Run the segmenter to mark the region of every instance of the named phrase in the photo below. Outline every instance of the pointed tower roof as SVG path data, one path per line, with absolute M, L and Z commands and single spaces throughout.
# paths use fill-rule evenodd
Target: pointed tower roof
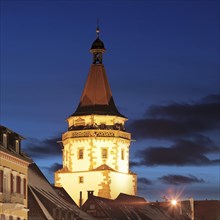
M 92 114 L 105 115 L 114 115 L 126 118 L 121 114 L 120 114 L 115 105 L 110 87 L 108 81 L 105 69 L 102 63 L 102 56 L 105 51 L 104 43 L 99 39 L 99 30 L 98 27 L 96 31 L 97 37 L 93 43 L 90 51 L 93 55 L 93 64 L 91 65 L 87 80 L 81 97 L 80 102 L 76 110 L 72 115 L 73 116 L 88 115 Z

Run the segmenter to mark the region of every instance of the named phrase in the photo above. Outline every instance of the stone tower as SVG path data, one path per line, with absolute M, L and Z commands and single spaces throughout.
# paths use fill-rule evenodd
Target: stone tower
M 68 124 L 68 130 L 62 135 L 63 151 L 63 168 L 55 172 L 55 186 L 59 187 L 63 187 L 76 203 L 80 206 L 87 200 L 87 191 L 94 191 L 94 195 L 111 199 L 115 199 L 120 193 L 124 193 L 132 195 L 136 195 L 137 189 L 137 176 L 129 170 L 129 151 L 131 139 L 131 134 L 125 131 L 124 125 L 127 120 L 126 117 L 119 113 L 115 105 L 110 87 L 108 81 L 105 68 L 102 62 L 105 51 L 104 43 L 99 39 L 99 28 L 96 29 L 97 37 L 90 50 L 93 56 L 93 64 L 91 65 L 87 80 L 78 106 L 75 112 L 67 118 Z

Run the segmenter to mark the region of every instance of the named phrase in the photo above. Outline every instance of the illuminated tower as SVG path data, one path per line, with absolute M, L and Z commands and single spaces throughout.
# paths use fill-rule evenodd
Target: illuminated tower
M 63 168 L 55 172 L 55 186 L 59 187 L 63 187 L 78 205 L 83 204 L 87 198 L 87 191 L 94 191 L 94 195 L 111 199 L 115 199 L 120 193 L 135 195 L 137 190 L 137 176 L 129 170 L 129 151 L 131 139 L 131 134 L 125 131 L 124 125 L 127 120 L 117 109 L 114 102 L 104 66 L 102 63 L 103 55 L 106 51 L 103 43 L 99 37 L 99 28 L 96 29 L 97 37 L 90 50 L 93 56 L 93 64 L 91 65 L 87 80 L 78 106 L 76 110 L 71 116 L 67 118 L 68 124 L 68 131 L 62 135 L 63 151 Z

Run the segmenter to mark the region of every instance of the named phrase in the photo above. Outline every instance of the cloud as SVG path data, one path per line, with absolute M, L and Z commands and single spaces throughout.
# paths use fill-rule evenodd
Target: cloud
M 62 164 L 58 163 L 55 163 L 53 164 L 49 167 L 41 167 L 46 170 L 50 173 L 53 173 L 58 170 L 62 168 Z
M 152 185 L 152 181 L 144 177 L 140 177 L 139 179 L 138 177 L 138 184 L 147 185 Z
M 159 146 L 152 146 L 136 152 L 136 157 L 138 157 L 140 161 L 139 163 L 137 162 L 133 163 L 133 166 L 144 165 L 142 166 L 165 165 L 175 165 L 179 166 L 188 165 L 211 165 L 216 164 L 220 162 L 219 158 L 217 159 L 209 159 L 207 155 L 212 153 L 218 155 L 220 148 L 214 144 L 210 138 L 201 135 L 197 135 L 187 139 L 182 139 L 176 140 L 174 144 L 169 147 Z
M 190 135 L 195 133 L 216 130 L 220 130 L 220 95 L 209 95 L 196 102 L 192 103 L 173 103 L 166 105 L 154 105 L 148 108 L 143 118 L 132 121 L 129 125 L 129 129 L 135 138 L 171 138 L 175 138 Z
M 61 147 L 57 142 L 61 140 L 61 133 L 60 135 L 45 139 L 44 140 L 30 139 L 25 143 L 24 148 L 24 152 L 28 154 L 30 156 L 35 159 L 38 158 L 42 158 L 61 155 L 62 154 L 61 149 Z
M 166 184 L 178 185 L 187 184 L 200 183 L 204 183 L 206 182 L 202 179 L 199 179 L 196 177 L 192 175 L 185 176 L 179 175 L 165 175 L 167 176 L 163 176 L 159 178 L 158 179 L 162 182 Z

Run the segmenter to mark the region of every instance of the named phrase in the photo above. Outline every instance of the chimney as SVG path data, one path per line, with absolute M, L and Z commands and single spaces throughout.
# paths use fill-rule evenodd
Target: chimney
M 95 191 L 91 190 L 86 192 L 88 192 L 88 199 L 92 197 L 94 192 Z

